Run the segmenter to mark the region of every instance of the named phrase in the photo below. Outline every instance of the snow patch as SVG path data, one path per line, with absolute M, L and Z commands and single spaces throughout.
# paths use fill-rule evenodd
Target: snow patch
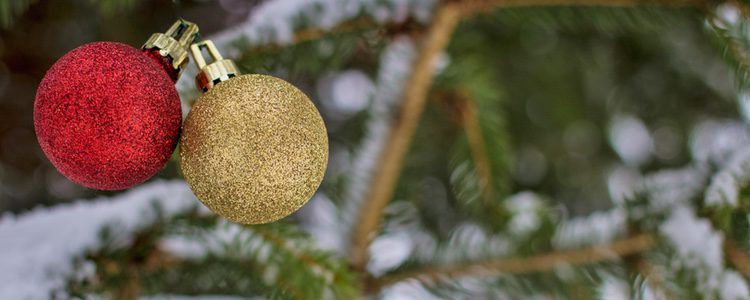
M 694 159 L 699 162 L 708 162 L 720 165 L 731 156 L 733 152 L 750 144 L 750 127 L 742 122 L 732 121 L 707 120 L 700 123 L 696 126 L 691 135 L 690 144 L 690 148 Z
M 48 299 L 52 293 L 59 293 L 74 270 L 73 259 L 83 254 L 87 250 L 102 247 L 99 235 L 102 229 L 109 225 L 115 232 L 117 237 L 129 238 L 135 232 L 153 221 L 156 215 L 152 205 L 155 201 L 162 208 L 162 212 L 167 216 L 195 207 L 199 203 L 185 183 L 181 181 L 155 181 L 108 199 L 103 197 L 93 201 L 83 201 L 46 208 L 39 208 L 21 215 L 4 215 L 0 220 L 0 292 L 0 299 Z
M 530 233 L 537 229 L 541 224 L 540 214 L 543 207 L 543 204 L 537 195 L 531 192 L 522 192 L 512 196 L 505 201 L 505 206 L 512 215 L 512 217 L 508 225 L 509 232 L 514 235 L 522 236 Z
M 638 169 L 621 165 L 619 165 L 611 170 L 607 178 L 607 184 L 610 197 L 614 203 L 619 204 L 625 203 L 625 200 L 634 195 L 638 183 L 641 179 L 641 175 Z
M 739 150 L 734 153 L 722 170 L 717 173 L 711 178 L 711 182 L 706 191 L 705 200 L 706 205 L 711 206 L 720 206 L 727 205 L 732 207 L 737 206 L 740 190 L 750 182 L 750 147 Z
M 374 95 L 375 85 L 366 74 L 359 70 L 346 70 L 339 73 L 327 76 L 318 81 L 317 88 L 319 94 L 325 107 L 331 110 L 332 114 L 340 118 L 348 117 L 366 108 Z
M 750 299 L 750 291 L 747 284 L 742 276 L 736 272 L 732 271 L 725 271 L 722 278 L 722 283 L 719 292 L 720 298 L 724 300 L 737 300 Z
M 173 295 L 154 295 L 156 296 L 141 297 L 138 299 L 143 300 L 242 300 L 259 299 L 263 299 L 258 297 L 252 298 L 245 298 L 232 296 L 210 295 L 193 296 Z
M 698 283 L 697 290 L 706 291 L 715 291 L 720 288 L 721 278 L 723 270 L 723 254 L 722 250 L 723 238 L 722 234 L 714 231 L 709 221 L 697 217 L 690 207 L 680 206 L 675 209 L 664 223 L 659 227 L 660 231 L 672 245 L 677 255 L 677 266 L 694 271 Z
M 668 210 L 675 206 L 687 203 L 690 199 L 700 195 L 705 184 L 706 176 L 706 170 L 701 167 L 690 166 L 680 169 L 668 170 L 657 172 L 646 177 L 642 182 L 639 188 L 641 191 L 645 192 L 648 197 L 651 212 L 659 212 Z
M 647 127 L 641 120 L 632 116 L 617 116 L 613 120 L 609 130 L 609 136 L 610 142 L 615 151 L 627 165 L 636 166 L 641 165 L 649 160 L 653 151 L 653 142 Z
M 245 22 L 236 27 L 215 36 L 214 40 L 223 44 L 228 43 L 242 37 L 252 44 L 269 43 L 287 44 L 293 41 L 295 31 L 301 29 L 296 27 L 297 24 L 304 24 L 306 28 L 329 29 L 344 21 L 368 14 L 380 23 L 393 22 L 404 22 L 411 14 L 423 22 L 429 19 L 435 0 L 364 0 L 360 1 L 340 0 L 297 0 L 295 1 L 268 1 L 253 9 Z
M 388 133 L 390 129 L 396 104 L 400 99 L 404 85 L 410 73 L 411 63 L 416 53 L 415 44 L 407 37 L 397 37 L 392 43 L 387 46 L 381 55 L 379 69 L 376 82 L 374 101 L 370 110 L 370 118 L 365 125 L 366 134 L 358 149 L 353 156 L 353 161 L 348 183 L 344 192 L 345 203 L 342 209 L 342 214 L 347 224 L 353 224 L 359 213 L 359 209 L 370 182 L 375 167 L 378 161 Z
M 627 216 L 625 210 L 621 208 L 616 208 L 611 210 L 602 212 L 597 212 L 587 216 L 575 218 L 564 222 L 558 226 L 552 241 L 553 246 L 558 249 L 566 249 L 577 248 L 583 246 L 594 245 L 607 243 L 624 234 Z
M 626 283 L 621 280 L 614 278 L 605 278 L 602 283 L 599 287 L 598 291 L 599 299 L 606 300 L 626 300 L 631 299 L 630 294 L 630 288 Z
M 400 265 L 409 258 L 414 246 L 409 232 L 403 231 L 398 231 L 378 236 L 369 247 L 370 253 L 377 253 L 371 260 L 368 265 L 368 269 L 373 275 L 378 276 Z

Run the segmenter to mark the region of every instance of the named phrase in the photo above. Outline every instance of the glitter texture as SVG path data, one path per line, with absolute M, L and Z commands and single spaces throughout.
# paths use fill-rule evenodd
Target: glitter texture
M 172 66 L 172 59 L 167 56 L 162 56 L 159 51 L 160 50 L 154 49 L 148 50 L 141 50 L 148 56 L 155 60 L 170 77 L 173 82 L 176 82 L 179 78 L 179 71 Z
M 127 45 L 111 42 L 95 42 L 76 48 L 58 60 L 47 73 L 39 85 L 34 106 L 35 131 L 41 148 L 55 167 L 64 175 L 74 182 L 90 188 L 106 190 L 116 190 L 128 188 L 145 181 L 156 173 L 166 164 L 178 141 L 181 118 L 180 101 L 171 78 L 156 61 L 141 51 Z
M 256 224 L 273 222 L 294 212 L 310 199 L 322 181 L 328 158 L 328 144 L 326 128 L 318 111 L 306 95 L 292 85 L 275 77 L 263 75 L 243 75 L 220 83 L 203 95 L 192 108 L 184 124 L 181 142 L 181 166 L 186 180 L 199 199 L 214 212 L 232 221 L 245 224 Z

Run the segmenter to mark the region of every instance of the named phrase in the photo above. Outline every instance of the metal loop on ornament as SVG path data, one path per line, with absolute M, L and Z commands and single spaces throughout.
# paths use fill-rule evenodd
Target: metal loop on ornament
M 202 92 L 206 92 L 217 84 L 230 79 L 241 74 L 233 61 L 223 58 L 214 44 L 211 40 L 205 40 L 200 42 L 195 43 L 190 46 L 191 53 L 200 71 L 196 78 L 196 83 L 198 87 Z M 206 49 L 213 62 L 207 64 L 202 52 L 203 49 Z
M 151 36 L 141 48 L 147 50 L 156 49 L 161 56 L 171 58 L 172 66 L 179 74 L 187 63 L 188 53 L 186 47 L 199 38 L 199 29 L 197 25 L 183 19 L 179 19 L 164 33 L 156 33 Z

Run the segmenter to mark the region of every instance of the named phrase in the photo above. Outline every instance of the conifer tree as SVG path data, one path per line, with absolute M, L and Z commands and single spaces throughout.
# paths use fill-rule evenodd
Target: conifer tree
M 628 299 L 750 299 L 750 151 L 750 4 L 745 1 L 644 0 L 275 0 L 255 5 L 245 20 L 208 35 L 246 73 L 273 74 L 293 82 L 311 96 L 326 121 L 330 139 L 330 164 L 321 188 L 307 205 L 293 216 L 272 224 L 245 226 L 222 220 L 200 205 L 177 173 L 129 191 L 90 201 L 56 205 L 0 217 L 0 299 L 82 298 L 145 299 L 213 299 L 219 297 L 286 299 Z M 36 1 L 0 1 L 1 22 L 9 32 Z M 185 108 L 199 96 L 191 79 L 197 70 L 188 68 L 178 86 Z M 145 1 L 91 1 L 105 14 L 146 5 Z

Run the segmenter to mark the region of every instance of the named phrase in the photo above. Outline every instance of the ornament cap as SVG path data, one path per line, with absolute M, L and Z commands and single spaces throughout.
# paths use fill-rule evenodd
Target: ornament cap
M 142 47 L 143 50 L 156 50 L 160 56 L 167 58 L 171 61 L 171 67 L 176 75 L 176 80 L 188 62 L 188 46 L 199 37 L 199 27 L 195 24 L 180 18 L 164 33 L 154 33 L 146 42 Z
M 224 59 L 211 40 L 205 40 L 191 45 L 190 48 L 191 52 L 200 71 L 196 78 L 196 83 L 198 87 L 202 92 L 206 92 L 217 84 L 230 79 L 241 74 L 239 70 L 233 61 L 228 59 Z M 205 48 L 213 60 L 210 64 L 207 64 L 202 52 Z

